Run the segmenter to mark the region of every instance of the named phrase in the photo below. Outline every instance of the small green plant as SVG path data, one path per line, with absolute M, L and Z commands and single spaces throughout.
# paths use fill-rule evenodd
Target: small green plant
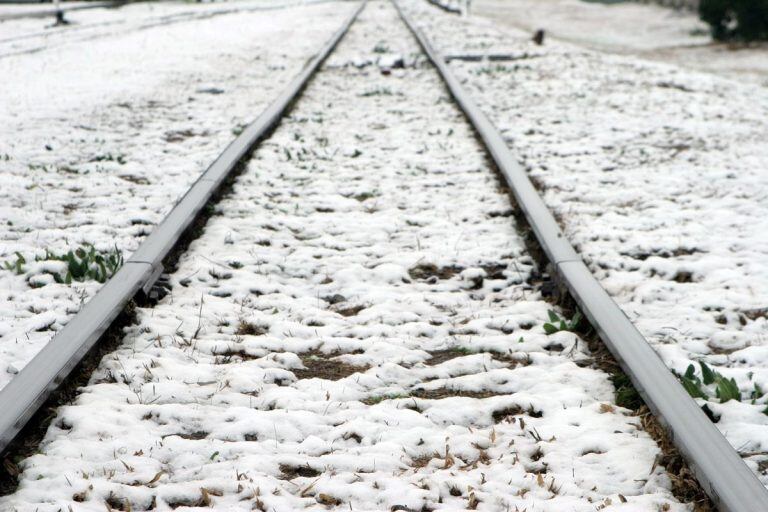
M 232 127 L 231 133 L 236 136 L 237 136 L 241 135 L 247 126 L 247 124 L 238 124 L 238 125 L 233 128 Z
M 620 406 L 633 410 L 637 410 L 644 404 L 643 400 L 627 375 L 620 371 L 610 376 L 610 379 L 613 384 L 616 391 L 616 404 Z
M 701 370 L 701 379 L 696 373 L 694 365 L 690 364 L 683 375 L 677 375 L 684 388 L 694 398 L 701 398 L 707 400 L 711 400 L 711 387 L 714 386 L 714 397 L 720 400 L 721 404 L 733 399 L 741 402 L 742 396 L 734 378 L 727 379 L 718 372 L 709 367 L 706 363 L 700 361 L 699 363 Z M 750 396 L 753 402 L 763 394 L 758 385 L 755 385 L 755 389 Z
M 112 250 L 100 251 L 90 244 L 86 244 L 78 248 L 59 254 L 47 249 L 44 256 L 35 256 L 35 262 L 52 261 L 61 261 L 66 263 L 66 273 L 49 272 L 57 283 L 70 284 L 74 281 L 82 282 L 91 279 L 103 284 L 118 271 L 123 263 L 123 256 L 116 246 Z M 25 272 L 24 265 L 28 262 L 20 252 L 15 252 L 16 259 L 7 261 L 3 264 L 6 269 L 20 275 Z
M 560 318 L 556 312 L 550 309 L 548 312 L 550 322 L 544 324 L 543 328 L 546 334 L 549 335 L 562 331 L 575 331 L 582 318 L 581 313 L 577 312 L 571 320 L 569 321 L 563 318 Z
M 502 73 L 509 73 L 514 70 L 509 67 L 502 64 L 496 64 L 494 65 L 487 65 L 479 68 L 473 71 L 473 73 L 479 76 L 486 75 L 490 75 Z
M 390 88 L 386 87 L 376 87 L 359 94 L 360 97 L 385 96 L 393 96 L 394 94 Z
M 367 405 L 375 405 L 383 401 L 388 400 L 392 400 L 404 398 L 408 398 L 408 394 L 393 393 L 391 394 L 379 395 L 370 397 L 362 400 L 363 403 Z
M 111 153 L 107 153 L 102 155 L 97 155 L 90 160 L 92 162 L 116 162 L 122 165 L 126 163 L 125 155 L 121 154 L 114 155 Z
M 4 262 L 4 267 L 8 270 L 13 272 L 18 275 L 22 274 L 24 271 L 23 266 L 26 262 L 26 260 L 22 254 L 19 251 L 15 252 L 16 257 L 15 261 L 10 260 Z
M 75 250 L 71 250 L 64 254 L 59 254 L 46 250 L 45 256 L 36 258 L 36 261 L 64 261 L 67 265 L 67 270 L 65 274 L 53 274 L 56 283 L 70 284 L 74 281 L 82 282 L 89 279 L 102 283 L 114 275 L 123 263 L 123 256 L 116 246 L 111 250 L 103 252 L 97 250 L 89 243 Z
M 30 171 L 33 171 L 40 170 L 44 172 L 49 172 L 49 166 L 45 164 L 35 164 L 31 163 L 27 165 L 27 166 Z

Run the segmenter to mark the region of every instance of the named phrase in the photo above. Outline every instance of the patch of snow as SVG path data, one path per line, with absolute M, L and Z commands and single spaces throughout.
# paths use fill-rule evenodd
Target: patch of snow
M 521 30 L 530 37 L 537 29 L 545 29 L 547 38 L 551 37 L 593 49 L 623 54 L 631 54 L 644 59 L 659 61 L 768 85 L 768 48 L 765 44 L 731 45 L 714 42 L 710 37 L 708 25 L 698 19 L 697 13 L 687 10 L 677 10 L 652 4 L 642 4 L 630 1 L 609 4 L 579 0 L 477 0 L 472 3 L 471 14 L 492 21 L 498 28 L 513 27 L 509 34 L 518 34 Z

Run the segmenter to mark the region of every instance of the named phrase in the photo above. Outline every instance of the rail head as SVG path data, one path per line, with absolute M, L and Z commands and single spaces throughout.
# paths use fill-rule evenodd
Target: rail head
M 53 338 L 0 392 L 0 452 L 4 452 L 29 420 L 97 342 L 128 303 L 141 290 L 148 290 L 161 273 L 163 262 L 215 192 L 253 147 L 277 125 L 283 115 L 345 34 L 366 4 L 362 1 L 334 34 L 308 62 L 301 71 L 259 117 L 244 130 L 194 183 L 124 265 Z
M 686 460 L 713 503 L 723 512 L 737 512 L 768 511 L 768 491 L 672 374 L 647 341 L 603 288 L 570 244 L 524 170 L 510 150 L 500 133 L 469 95 L 450 69 L 444 58 L 432 45 L 423 32 L 402 9 L 397 0 L 392 0 L 400 16 L 440 74 L 450 93 L 471 123 L 501 172 L 557 274 L 648 405 L 666 428 L 672 441 Z

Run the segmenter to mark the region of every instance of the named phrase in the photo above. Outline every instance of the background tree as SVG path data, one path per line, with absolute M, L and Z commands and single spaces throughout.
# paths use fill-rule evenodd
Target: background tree
M 714 38 L 718 40 L 736 40 L 745 41 L 768 40 L 768 0 L 700 0 L 699 12 L 701 19 L 709 24 Z

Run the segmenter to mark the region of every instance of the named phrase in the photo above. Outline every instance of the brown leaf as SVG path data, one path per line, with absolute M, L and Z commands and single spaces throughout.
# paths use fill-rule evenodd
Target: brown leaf
M 610 404 L 605 403 L 601 403 L 599 408 L 599 412 L 602 413 L 613 413 L 616 409 Z
M 150 485 L 156 483 L 162 476 L 162 475 L 166 473 L 164 470 L 160 470 L 149 482 L 148 481 L 146 485 Z
M 15 477 L 19 475 L 20 473 L 18 466 L 10 460 L 6 458 L 3 462 L 3 465 L 5 469 L 9 475 Z
M 208 490 L 205 488 L 201 488 L 201 493 L 200 506 L 203 506 L 210 507 L 212 503 Z
M 312 482 L 303 489 L 300 491 L 299 495 L 302 497 L 306 497 L 307 493 L 311 490 L 320 479 L 322 477 L 318 477 Z
M 336 506 L 341 504 L 341 500 L 338 499 L 328 494 L 320 493 L 316 498 L 317 501 L 322 504 Z

